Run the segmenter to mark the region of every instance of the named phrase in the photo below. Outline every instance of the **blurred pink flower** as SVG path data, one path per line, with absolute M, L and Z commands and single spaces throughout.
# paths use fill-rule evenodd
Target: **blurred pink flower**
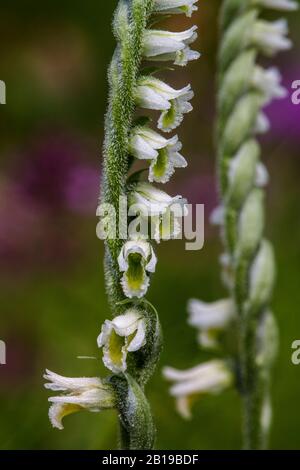
M 295 68 L 295 66 L 288 68 L 288 65 L 282 65 L 283 84 L 288 91 L 288 95 L 285 99 L 274 100 L 266 109 L 266 113 L 270 120 L 271 124 L 271 131 L 266 134 L 265 138 L 274 140 L 274 138 L 278 140 L 278 138 L 292 141 L 292 143 L 300 140 L 300 105 L 293 104 L 292 99 L 292 94 L 295 90 L 292 89 L 292 83 L 296 80 L 300 80 L 300 68 Z
M 99 193 L 100 185 L 100 173 L 99 169 L 85 165 L 78 165 L 69 172 L 68 178 L 65 189 L 66 205 L 72 211 L 83 214 L 95 215 Z

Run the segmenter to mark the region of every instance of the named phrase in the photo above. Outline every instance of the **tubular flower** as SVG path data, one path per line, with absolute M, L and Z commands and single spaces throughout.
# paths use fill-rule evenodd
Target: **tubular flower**
M 150 243 L 143 240 L 132 240 L 126 242 L 122 248 L 118 258 L 119 270 L 124 273 L 121 282 L 124 293 L 127 297 L 131 298 L 136 297 L 140 298 L 144 296 L 148 289 L 150 281 L 149 277 L 146 273 L 154 273 L 156 267 L 157 259 Z
M 234 378 L 233 373 L 227 363 L 222 360 L 212 360 L 212 361 L 205 363 L 184 371 L 166 367 L 163 370 L 163 376 L 174 383 L 170 389 L 170 395 L 176 398 L 177 411 L 185 418 L 187 419 L 191 418 L 191 406 L 194 399 L 198 396 L 206 394 L 217 394 L 228 388 L 233 384 Z
M 63 429 L 62 420 L 65 416 L 82 410 L 86 410 L 96 412 L 106 409 L 115 408 L 115 397 L 112 389 L 108 384 L 104 384 L 101 379 L 96 377 L 92 378 L 74 378 L 64 377 L 48 370 L 47 369 L 44 378 L 50 382 L 45 384 L 45 388 L 54 391 L 60 391 L 64 393 L 60 395 L 48 399 L 52 404 L 49 410 L 49 418 L 52 425 L 56 428 L 61 430 Z
M 195 5 L 199 0 L 155 0 L 154 3 L 155 12 L 165 14 L 179 14 L 184 13 L 187 17 L 191 17 L 194 11 L 198 11 L 198 7 Z
M 187 214 L 186 204 L 186 200 L 179 196 L 172 197 L 148 183 L 139 182 L 134 188 L 129 197 L 129 204 L 135 207 L 138 212 L 140 210 L 141 217 L 147 217 L 151 222 L 151 236 L 159 243 L 161 239 L 166 240 L 177 238 L 181 232 L 181 218 Z
M 157 78 L 150 76 L 142 77 L 138 80 L 138 84 L 136 90 L 136 103 L 143 108 L 162 111 L 161 115 L 158 122 L 158 127 L 165 132 L 169 132 L 178 127 L 182 122 L 184 114 L 191 112 L 193 108 L 190 102 L 194 95 L 190 85 L 187 86 L 179 90 L 176 90 Z
M 264 54 L 272 56 L 278 52 L 290 49 L 292 46 L 292 42 L 286 37 L 288 33 L 288 25 L 286 19 L 282 19 L 274 22 L 269 22 L 262 20 L 258 20 L 255 24 L 253 31 L 253 41 L 255 46 L 257 46 Z
M 188 322 L 190 325 L 199 329 L 199 344 L 203 347 L 209 349 L 215 349 L 218 345 L 218 336 L 219 332 L 226 329 L 235 318 L 235 309 L 234 304 L 231 299 L 224 299 L 211 303 L 206 303 L 195 299 L 191 299 L 188 304 L 188 308 L 189 318 Z
M 182 32 L 172 32 L 160 30 L 146 30 L 144 37 L 143 54 L 148 60 L 163 61 L 174 61 L 175 65 L 185 66 L 189 61 L 196 60 L 200 57 L 199 53 L 190 49 L 189 45 L 197 39 L 197 26 L 194 26 L 187 30 Z
M 103 325 L 102 329 L 97 341 L 99 347 L 103 349 L 103 361 L 106 367 L 115 373 L 125 372 L 127 368 L 127 354 L 138 350 L 146 344 L 146 324 L 140 312 L 134 309 L 130 309 L 124 314 L 116 317 L 112 320 L 106 320 Z
M 272 67 L 266 70 L 259 66 L 256 66 L 254 70 L 253 79 L 252 81 L 253 85 L 263 93 L 264 105 L 268 104 L 275 98 L 283 98 L 287 95 L 287 91 L 281 84 L 282 77 L 279 71 L 276 67 Z
M 187 166 L 187 163 L 184 157 L 179 153 L 183 145 L 179 141 L 177 135 L 168 140 L 157 133 L 146 127 L 136 127 L 131 134 L 129 149 L 132 155 L 138 159 L 142 159 L 151 160 L 148 180 L 151 182 L 166 183 L 174 173 L 176 168 L 183 168 Z

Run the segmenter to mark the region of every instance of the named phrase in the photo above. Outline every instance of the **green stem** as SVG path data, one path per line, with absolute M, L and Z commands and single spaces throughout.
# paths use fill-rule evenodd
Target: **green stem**
M 128 307 L 121 285 L 121 275 L 118 264 L 118 257 L 125 241 L 119 237 L 121 224 L 127 228 L 127 217 L 120 219 L 120 198 L 127 198 L 127 178 L 131 163 L 131 159 L 128 152 L 128 141 L 133 122 L 135 107 L 134 95 L 140 70 L 142 58 L 142 45 L 143 37 L 153 5 L 153 0 L 120 0 L 114 19 L 114 31 L 118 43 L 109 69 L 109 82 L 110 86 L 108 112 L 106 117 L 102 190 L 101 203 L 113 206 L 116 218 L 114 222 L 117 232 L 115 238 L 108 238 L 105 243 L 105 275 L 107 295 L 113 316 L 124 313 Z M 148 449 L 153 447 L 155 432 L 149 405 L 143 391 L 143 384 L 150 375 L 152 371 L 151 361 L 146 362 L 142 357 L 141 364 L 148 370 L 139 376 L 139 367 L 124 376 L 113 376 L 111 380 L 118 398 L 119 419 L 120 427 L 120 449 Z M 148 354 L 156 363 L 158 356 L 156 349 Z M 159 345 L 155 348 L 159 350 Z M 137 379 L 132 378 L 136 375 Z

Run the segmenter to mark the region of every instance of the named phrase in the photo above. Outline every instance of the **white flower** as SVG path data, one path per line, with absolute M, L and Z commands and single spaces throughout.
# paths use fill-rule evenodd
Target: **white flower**
M 287 90 L 281 86 L 281 82 L 282 78 L 279 70 L 275 67 L 270 68 L 266 70 L 259 66 L 255 66 L 254 72 L 252 80 L 252 84 L 262 92 L 264 96 L 264 105 L 268 104 L 275 98 L 283 98 L 287 96 Z
M 179 196 L 171 197 L 165 192 L 155 187 L 148 183 L 140 182 L 135 186 L 134 190 L 130 193 L 129 200 L 129 204 L 140 210 L 141 217 L 146 217 L 151 219 L 151 236 L 159 243 L 161 239 L 166 240 L 177 238 L 181 232 L 181 226 L 180 221 L 182 217 L 187 215 L 186 200 Z
M 200 330 L 199 339 L 199 344 L 205 348 L 209 349 L 212 348 L 216 348 L 218 345 L 217 337 L 219 332 L 226 329 L 235 317 L 235 310 L 233 301 L 230 299 L 224 299 L 211 303 L 206 303 L 196 299 L 191 299 L 188 304 L 188 308 L 189 318 L 188 323 Z
M 253 0 L 254 5 L 259 5 L 268 8 L 279 9 L 277 10 L 293 11 L 298 9 L 298 6 L 296 2 L 291 0 Z
M 46 369 L 46 373 L 43 377 L 50 382 L 45 384 L 45 388 L 54 391 L 60 391 L 64 393 L 60 395 L 48 399 L 52 404 L 49 410 L 49 418 L 54 428 L 63 429 L 62 420 L 67 415 L 83 410 L 87 410 L 93 412 L 115 407 L 115 400 L 113 392 L 110 386 L 102 382 L 100 378 L 70 378 L 61 376 Z
M 199 0 L 154 0 L 154 6 L 155 12 L 166 14 L 176 14 L 185 13 L 187 17 L 191 17 L 193 12 L 198 10 L 198 8 L 195 4 Z
M 127 368 L 127 354 L 138 350 L 146 344 L 146 324 L 140 312 L 134 309 L 130 309 L 124 314 L 116 317 L 112 320 L 106 320 L 103 325 L 101 332 L 97 340 L 98 346 L 103 349 L 103 361 L 106 367 L 115 373 L 125 372 Z
M 271 56 L 277 53 L 277 52 L 289 49 L 292 47 L 292 43 L 286 36 L 288 33 L 288 25 L 286 19 L 282 19 L 274 22 L 270 22 L 259 20 L 255 23 L 252 34 L 252 38 L 255 45 L 261 49 L 264 53 Z
M 262 187 L 260 188 L 267 186 L 267 185 L 269 181 L 269 175 L 268 171 L 266 167 L 263 163 L 259 162 L 256 167 L 256 174 L 255 183 L 257 187 Z
M 218 205 L 220 206 L 215 207 L 212 211 L 209 219 L 211 224 L 217 226 L 221 226 L 224 224 L 225 210 L 224 206 L 222 205 Z
M 190 408 L 191 404 L 191 400 L 195 395 L 212 394 L 218 394 L 233 384 L 233 374 L 231 370 L 228 366 L 225 361 L 219 360 L 213 360 L 190 369 L 183 371 L 167 367 L 163 368 L 163 376 L 168 380 L 175 382 L 173 386 L 170 389 L 170 395 L 176 398 L 177 408 L 178 412 L 185 418 L 191 418 L 191 413 Z
M 133 156 L 139 159 L 147 159 L 151 160 L 149 175 L 149 181 L 164 183 L 168 182 L 175 171 L 175 168 L 183 168 L 187 166 L 187 162 L 179 152 L 183 146 L 178 139 L 178 135 L 168 140 L 157 133 L 146 127 L 136 127 L 132 132 L 130 139 L 129 150 Z
M 155 272 L 157 260 L 152 247 L 151 244 L 143 240 L 132 240 L 126 242 L 122 248 L 118 258 L 119 270 L 124 273 L 121 281 L 124 293 L 127 297 L 131 298 L 135 297 L 142 298 L 146 293 L 150 284 L 150 280 L 147 274 Z
M 257 117 L 256 122 L 254 128 L 254 132 L 258 134 L 262 134 L 267 133 L 270 129 L 271 128 L 271 124 L 269 119 L 264 112 L 260 112 Z
M 193 26 L 188 30 L 181 32 L 172 32 L 161 30 L 146 30 L 144 37 L 143 52 L 144 57 L 149 60 L 162 61 L 174 61 L 175 66 L 176 65 L 186 66 L 189 61 L 198 59 L 201 55 L 199 53 L 190 49 L 189 45 L 195 41 L 197 37 L 197 26 Z
M 143 108 L 162 111 L 161 117 L 158 122 L 158 127 L 165 132 L 169 132 L 179 126 L 183 119 L 183 115 L 192 111 L 193 109 L 189 101 L 193 98 L 194 94 L 189 85 L 179 90 L 176 90 L 160 80 L 151 76 L 147 76 L 139 79 L 136 91 L 136 101 L 137 105 Z

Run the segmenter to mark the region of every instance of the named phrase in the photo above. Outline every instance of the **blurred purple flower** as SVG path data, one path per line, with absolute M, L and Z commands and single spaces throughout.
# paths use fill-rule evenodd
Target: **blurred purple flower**
M 65 189 L 66 203 L 69 209 L 80 214 L 86 214 L 95 215 L 96 211 L 100 184 L 100 174 L 99 169 L 82 165 L 79 165 L 71 170 L 69 174 Z
M 296 105 L 292 103 L 292 94 L 295 90 L 292 89 L 292 83 L 296 80 L 300 80 L 300 68 L 288 68 L 288 65 L 282 66 L 283 80 L 283 84 L 288 91 L 287 97 L 283 99 L 275 100 L 266 108 L 266 113 L 271 122 L 271 132 L 266 134 L 266 139 L 283 138 L 287 140 L 300 141 L 300 105 Z
M 86 159 L 86 155 L 90 153 L 95 154 L 86 143 L 79 142 L 75 139 L 59 135 L 54 135 L 39 140 L 25 156 L 23 165 L 17 177 L 20 185 L 23 189 L 25 195 L 28 196 L 44 209 L 57 215 L 57 213 L 66 210 L 70 210 L 84 214 L 94 214 L 96 209 L 99 187 L 100 175 L 100 171 L 90 164 L 81 163 Z

